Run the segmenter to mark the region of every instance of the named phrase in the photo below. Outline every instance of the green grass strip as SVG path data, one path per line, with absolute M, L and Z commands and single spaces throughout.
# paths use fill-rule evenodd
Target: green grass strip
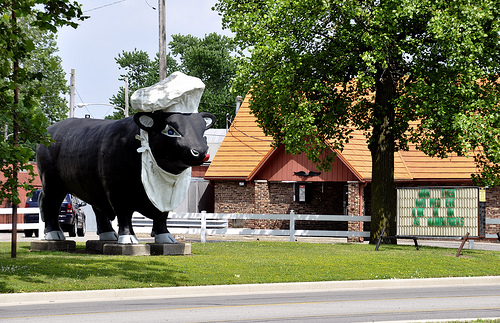
M 374 251 L 375 246 L 363 244 L 334 244 L 274 242 L 244 242 L 192 243 L 192 256 L 111 256 L 58 252 L 29 252 L 30 244 L 25 242 L 18 243 L 18 253 L 15 259 L 10 258 L 10 242 L 0 243 L 0 293 L 62 291 L 179 286 L 300 282 L 387 279 L 398 279 L 444 277 L 489 276 L 500 275 L 500 251 L 463 250 L 460 258 L 455 257 L 456 250 L 423 246 L 417 251 L 414 246 L 385 245 L 378 251 Z M 84 249 L 84 243 L 76 243 L 79 249 Z

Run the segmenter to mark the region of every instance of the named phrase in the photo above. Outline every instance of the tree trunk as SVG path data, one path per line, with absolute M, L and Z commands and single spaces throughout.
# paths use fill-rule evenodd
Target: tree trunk
M 13 68 L 14 70 L 14 78 L 16 81 L 16 86 L 14 90 L 14 107 L 15 111 L 13 113 L 13 144 L 15 148 L 17 148 L 19 140 L 18 134 L 19 132 L 18 115 L 19 103 L 19 86 L 17 83 L 17 75 L 19 68 L 19 60 L 15 59 Z M 17 222 L 18 214 L 17 210 L 18 206 L 16 200 L 15 202 L 13 198 L 12 203 L 12 231 L 11 254 L 11 258 L 17 258 Z M 13 169 L 14 188 L 11 194 L 15 196 L 18 192 L 18 176 L 19 166 L 17 162 L 12 165 Z M 12 12 L 12 19 L 15 25 L 16 23 L 16 15 L 14 9 Z
M 395 116 L 395 109 L 392 101 L 395 97 L 396 90 L 393 79 L 388 71 L 383 69 L 379 69 L 376 84 L 376 93 L 375 104 L 373 113 L 374 121 L 373 131 L 369 146 L 372 158 L 372 205 L 371 226 L 370 243 L 376 243 L 384 227 L 387 235 L 396 235 L 396 225 L 395 220 L 396 210 L 394 190 L 394 154 L 395 146 L 393 129 Z M 390 243 L 396 243 L 396 239 L 392 239 Z

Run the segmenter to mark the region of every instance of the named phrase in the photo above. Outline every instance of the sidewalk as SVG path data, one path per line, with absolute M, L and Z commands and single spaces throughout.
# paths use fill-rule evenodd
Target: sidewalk
M 122 299 L 175 298 L 188 297 L 212 297 L 218 295 L 231 295 L 277 293 L 288 293 L 309 291 L 310 292 L 341 290 L 358 290 L 363 291 L 374 289 L 421 288 L 451 286 L 455 287 L 464 286 L 498 285 L 500 289 L 500 276 L 488 276 L 486 277 L 463 277 L 412 279 L 357 280 L 353 281 L 331 281 L 261 284 L 245 284 L 175 287 L 120 289 L 81 291 L 47 292 L 0 294 L 0 307 L 30 303 L 37 303 L 60 302 L 60 303 L 90 301 L 110 301 Z

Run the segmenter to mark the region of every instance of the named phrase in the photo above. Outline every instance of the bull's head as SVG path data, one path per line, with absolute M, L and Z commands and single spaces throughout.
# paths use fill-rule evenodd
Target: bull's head
M 207 140 L 204 136 L 205 130 L 210 128 L 215 122 L 215 116 L 206 112 L 185 114 L 183 113 L 168 113 L 157 111 L 155 112 L 140 112 L 134 115 L 134 120 L 139 127 L 148 132 L 149 141 L 149 145 L 157 163 L 164 170 L 174 174 L 178 174 L 188 167 L 200 165 L 209 159 Z

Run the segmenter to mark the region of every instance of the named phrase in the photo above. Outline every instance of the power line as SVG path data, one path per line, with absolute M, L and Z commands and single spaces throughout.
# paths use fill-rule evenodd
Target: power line
M 75 91 L 78 96 L 79 97 L 81 102 L 84 102 L 76 87 L 75 86 Z M 85 108 L 90 116 L 93 118 L 92 114 L 86 105 Z
M 128 0 L 118 0 L 120 1 L 115 1 L 115 2 L 104 5 L 90 9 L 82 11 L 84 12 L 84 13 L 100 9 L 117 4 Z
M 84 102 L 81 96 L 75 86 L 75 91 L 79 98 L 80 98 L 81 102 Z
M 258 138 L 250 135 L 241 130 L 236 127 L 236 122 L 233 122 L 232 127 L 239 132 L 248 137 L 257 140 L 267 142 L 272 142 L 275 140 L 270 140 Z
M 150 5 L 147 1 L 148 0 L 145 0 L 146 4 L 154 10 L 156 10 L 156 7 Z

